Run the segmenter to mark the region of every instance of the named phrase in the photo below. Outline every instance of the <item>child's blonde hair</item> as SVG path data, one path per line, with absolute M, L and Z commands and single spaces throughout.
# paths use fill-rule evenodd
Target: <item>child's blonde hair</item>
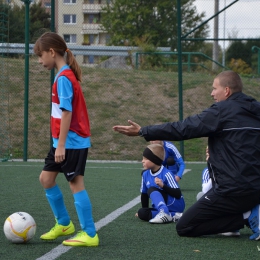
M 163 141 L 161 140 L 154 140 L 149 142 L 152 144 L 159 144 L 163 145 Z
M 151 144 L 146 147 L 151 150 L 153 154 L 160 158 L 163 162 L 165 157 L 165 152 L 164 148 L 161 144 L 153 143 L 155 144 Z
M 51 48 L 56 52 L 63 57 L 64 57 L 66 52 L 66 63 L 68 64 L 75 75 L 76 79 L 81 82 L 82 76 L 81 70 L 73 54 L 67 47 L 66 43 L 62 37 L 57 34 L 53 32 L 47 32 L 45 33 L 39 37 L 34 46 L 34 52 L 37 56 L 41 57 L 43 51 L 49 51 Z

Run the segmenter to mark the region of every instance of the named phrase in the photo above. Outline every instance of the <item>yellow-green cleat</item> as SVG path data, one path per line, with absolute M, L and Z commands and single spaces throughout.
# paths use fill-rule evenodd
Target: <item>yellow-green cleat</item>
M 94 246 L 98 246 L 99 244 L 99 238 L 97 234 L 92 238 L 87 233 L 83 231 L 79 231 L 75 236 L 67 240 L 65 240 L 63 241 L 63 245 L 68 246 L 87 246 L 89 247 Z
M 75 232 L 75 228 L 73 223 L 70 221 L 69 225 L 66 226 L 60 225 L 57 223 L 55 225 L 50 231 L 42 235 L 40 238 L 44 240 L 53 240 L 60 236 L 66 236 L 74 233 Z

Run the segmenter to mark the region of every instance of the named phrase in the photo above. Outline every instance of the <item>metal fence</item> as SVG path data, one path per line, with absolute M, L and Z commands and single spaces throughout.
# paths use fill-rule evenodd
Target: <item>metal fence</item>
M 222 49 L 218 59 L 214 60 L 207 50 L 202 49 L 200 53 L 188 53 L 192 58 L 187 60 L 182 53 L 182 72 L 178 70 L 178 52 L 170 52 L 169 47 L 159 48 L 160 54 L 143 53 L 139 47 L 94 45 L 96 38 L 92 39 L 91 33 L 87 39 L 95 41 L 87 45 L 68 43 L 69 47 L 76 57 L 82 69 L 83 74 L 82 87 L 86 100 L 90 116 L 92 137 L 92 147 L 89 154 L 89 159 L 112 160 L 141 160 L 143 148 L 148 144 L 141 138 L 129 138 L 113 132 L 112 127 L 117 124 L 126 124 L 128 119 L 135 121 L 141 125 L 157 124 L 180 119 L 180 112 L 184 118 L 189 115 L 198 113 L 213 103 L 210 95 L 213 78 L 221 70 L 229 68 L 229 64 L 224 64 L 221 60 L 227 48 L 233 41 L 225 41 L 226 49 Z M 25 135 L 29 136 L 26 158 L 31 159 L 44 159 L 51 144 L 49 120 L 50 114 L 51 74 L 39 65 L 36 58 L 32 53 L 33 44 L 29 45 L 29 56 L 28 100 L 26 100 L 25 89 L 25 43 L 7 43 L 2 39 L 0 62 L 1 69 L 0 96 L 0 140 L 1 144 L 0 155 L 1 160 L 12 159 L 25 159 L 24 152 Z M 186 161 L 205 161 L 206 138 L 185 141 L 183 143 L 173 142 L 182 151 Z M 254 47 L 254 63 L 253 72 L 248 75 L 241 73 L 245 87 L 244 92 L 260 100 L 259 81 L 259 45 Z M 78 13 L 78 8 L 72 4 L 67 6 L 64 12 L 73 13 L 73 7 Z M 159 63 L 152 66 L 149 60 L 153 56 L 159 57 Z M 28 129 L 25 125 L 25 106 L 28 106 Z M 84 29 L 86 34 L 87 21 L 85 16 Z M 213 71 L 213 63 L 218 65 L 217 70 Z M 242 4 L 246 2 L 249 9 L 251 3 L 241 0 Z M 71 24 L 66 26 L 67 31 L 71 31 Z M 202 3 L 209 2 L 213 5 L 214 1 L 209 0 Z M 214 39 L 210 39 L 207 43 L 213 43 Z M 180 72 L 182 79 L 182 84 L 180 87 Z M 84 13 L 88 7 L 84 6 Z M 226 23 L 230 16 L 226 16 Z M 82 32 L 81 26 L 77 25 Z M 220 40 L 219 45 L 224 43 Z M 86 35 L 82 38 L 86 40 Z

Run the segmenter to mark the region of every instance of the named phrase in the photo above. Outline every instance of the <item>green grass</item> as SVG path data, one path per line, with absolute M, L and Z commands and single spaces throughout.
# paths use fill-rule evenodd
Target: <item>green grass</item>
M 93 146 L 89 153 L 90 159 L 113 160 L 139 160 L 144 147 L 147 143 L 140 138 L 129 138 L 114 132 L 111 127 L 118 124 L 127 124 L 127 119 L 132 119 L 142 126 L 179 120 L 179 101 L 178 76 L 177 72 L 106 69 L 82 67 L 83 76 L 82 85 L 88 107 L 92 134 L 91 138 Z M 49 149 L 50 139 L 49 117 L 50 113 L 50 72 L 37 63 L 36 57 L 30 57 L 29 100 L 28 139 L 28 159 L 44 159 Z M 9 137 L 4 134 L 0 135 L 0 141 L 4 140 L 10 142 L 10 152 L 14 158 L 23 158 L 24 141 L 23 137 L 24 133 L 24 59 L 4 59 L 8 69 L 8 83 L 3 86 L 8 94 L 8 98 L 2 98 L 9 106 L 1 107 L 0 111 L 9 111 L 1 116 L 0 131 L 2 126 L 8 127 Z M 212 100 L 210 96 L 214 76 L 206 72 L 188 73 L 184 71 L 183 76 L 183 118 L 200 112 L 212 104 Z M 204 161 L 204 154 L 206 143 L 205 138 L 195 141 L 184 141 L 185 161 Z M 259 78 L 243 78 L 244 84 L 244 92 L 260 100 L 259 83 Z M 4 104 L 0 96 L 0 106 Z M 175 142 L 176 146 L 179 147 L 179 143 Z
M 74 259 L 80 260 L 91 259 L 99 260 L 144 259 L 175 259 L 179 260 L 194 259 L 212 259 L 216 260 L 231 259 L 241 260 L 248 259 L 259 259 L 259 253 L 256 246 L 260 243 L 248 239 L 252 232 L 247 228 L 242 229 L 240 238 L 229 238 L 216 235 L 196 238 L 189 238 L 179 237 L 176 232 L 174 223 L 163 225 L 152 225 L 135 218 L 134 216 L 140 205 L 136 206 L 127 211 L 110 223 L 99 230 L 100 246 L 96 248 L 74 248 L 57 258 L 61 260 Z M 0 258 L 11 260 L 35 260 L 61 244 L 63 237 L 51 242 L 40 241 L 39 236 L 51 228 L 54 223 L 54 219 L 46 199 L 43 188 L 39 184 L 38 177 L 44 163 L 22 162 L 6 162 L 0 164 L 1 192 L 2 196 L 1 203 L 0 220 L 3 225 L 7 216 L 17 211 L 25 211 L 33 216 L 37 224 L 36 236 L 27 244 L 11 244 L 5 238 L 3 232 L 0 232 Z M 141 169 L 141 163 L 102 163 L 88 162 L 86 167 L 85 182 L 93 207 L 93 217 L 96 222 L 140 195 Z M 192 170 L 184 175 L 180 183 L 186 204 L 186 208 L 190 207 L 195 201 L 196 195 L 201 189 L 201 172 L 205 164 L 188 164 L 186 168 Z M 68 211 L 78 231 L 79 228 L 78 221 L 73 202 L 73 197 L 64 176 L 60 174 L 57 181 L 62 191 Z

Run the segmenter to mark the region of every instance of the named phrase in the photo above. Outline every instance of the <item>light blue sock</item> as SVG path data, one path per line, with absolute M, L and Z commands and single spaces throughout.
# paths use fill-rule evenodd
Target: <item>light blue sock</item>
M 82 230 L 86 232 L 90 237 L 94 237 L 96 234 L 96 230 L 92 215 L 92 207 L 88 194 L 86 190 L 83 190 L 79 192 L 74 194 L 74 198 L 75 202 L 74 202 L 79 220 Z
M 58 185 L 55 185 L 54 187 L 47 189 L 45 189 L 47 199 L 49 203 L 51 208 L 54 215 L 57 220 L 58 224 L 65 226 L 69 225 L 70 221 L 70 218 L 64 203 L 63 196 L 60 189 L 59 189 Z
M 162 195 L 159 191 L 153 191 L 152 193 L 151 191 L 150 197 L 152 201 L 152 202 L 157 210 L 160 211 L 162 209 L 167 214 L 169 214 L 169 211 L 165 203 L 164 199 Z

